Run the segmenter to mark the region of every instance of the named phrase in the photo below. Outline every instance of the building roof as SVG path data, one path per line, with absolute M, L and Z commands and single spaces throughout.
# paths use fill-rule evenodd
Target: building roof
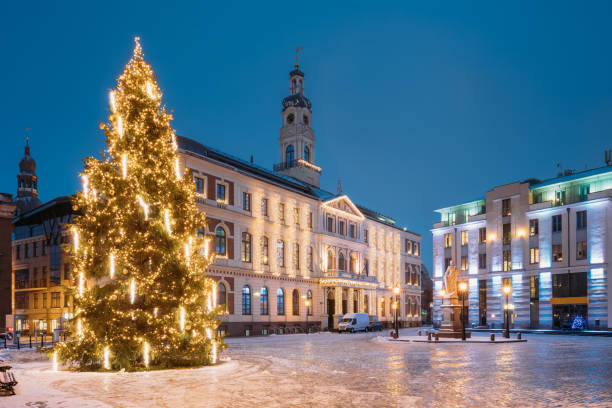
M 186 152 L 197 156 L 206 157 L 221 163 L 235 168 L 237 171 L 246 173 L 251 176 L 279 186 L 286 189 L 293 191 L 319 201 L 326 201 L 337 196 L 337 195 L 293 178 L 267 169 L 263 167 L 202 144 L 192 139 L 182 136 L 177 136 L 178 146 Z M 358 206 L 359 210 L 363 213 L 365 217 L 374 221 L 420 236 L 420 234 L 415 233 L 404 228 L 398 227 L 394 219 L 364 207 Z
M 36 224 L 43 222 L 45 220 L 58 214 L 68 214 L 75 213 L 72 206 L 72 201 L 75 196 L 60 196 L 22 214 L 13 219 L 12 223 L 17 226 Z
M 559 176 L 546 180 L 542 181 L 537 184 L 531 184 L 530 187 L 532 189 L 543 187 L 556 184 L 572 181 L 579 179 L 603 174 L 608 173 L 612 173 L 612 166 L 605 166 L 599 168 L 591 169 L 573 173 L 568 175 Z

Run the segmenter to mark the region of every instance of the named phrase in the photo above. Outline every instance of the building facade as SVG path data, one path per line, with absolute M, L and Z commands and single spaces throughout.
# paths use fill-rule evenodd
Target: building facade
M 315 164 L 315 139 L 312 123 L 311 103 L 304 94 L 304 75 L 297 65 L 290 73 L 290 95 L 283 100 L 282 121 L 279 140 L 280 161 L 272 171 L 221 152 L 184 137 L 178 137 L 181 164 L 193 175 L 200 210 L 206 213 L 207 223 L 204 233 L 214 237 L 216 259 L 207 272 L 217 282 L 219 303 L 227 307 L 220 330 L 232 335 L 245 335 L 305 331 L 307 326 L 313 329 L 334 329 L 345 313 L 363 312 L 378 316 L 381 321 L 392 322 L 394 301 L 393 288 L 398 286 L 402 292 L 397 300 L 400 322 L 405 326 L 420 325 L 420 248 L 421 236 L 396 226 L 393 219 L 355 204 L 339 190 L 334 194 L 320 188 L 321 167 Z
M 6 316 L 12 313 L 12 249 L 11 244 L 13 227 L 11 222 L 13 218 L 16 207 L 13 201 L 11 194 L 4 193 L 0 193 L 0 332 L 4 332 L 6 327 Z
M 610 327 L 611 305 L 609 301 L 608 263 L 612 253 L 612 205 L 612 168 L 607 160 L 607 166 L 580 172 L 567 172 L 547 181 L 533 179 L 495 187 L 482 199 L 438 210 L 442 219 L 433 227 L 434 307 L 434 319 L 440 321 L 440 292 L 444 273 L 451 263 L 458 267 L 460 279 L 468 282 L 469 318 L 471 326 L 502 327 L 507 314 L 513 328 L 547 328 L 566 329 L 587 327 L 593 329 Z M 504 286 L 511 287 L 506 314 L 506 297 L 501 293 Z
M 70 262 L 61 244 L 67 244 L 70 237 L 64 226 L 72 222 L 73 209 L 70 195 L 54 199 L 13 219 L 14 231 L 12 244 L 13 252 L 12 300 L 15 330 L 26 332 L 36 330 L 52 330 L 61 326 L 63 320 L 72 317 L 72 302 L 67 290 L 71 287 L 70 270 Z

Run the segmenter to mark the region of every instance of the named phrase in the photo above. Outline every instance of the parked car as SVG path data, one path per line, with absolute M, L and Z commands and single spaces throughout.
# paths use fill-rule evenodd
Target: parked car
M 384 327 L 383 323 L 379 321 L 375 315 L 374 316 L 370 316 L 368 330 L 371 331 L 381 331 L 385 328 Z
M 367 331 L 369 327 L 369 315 L 366 313 L 349 313 L 344 315 L 342 321 L 338 325 L 338 331 L 340 332 L 344 331 L 353 333 L 357 331 Z

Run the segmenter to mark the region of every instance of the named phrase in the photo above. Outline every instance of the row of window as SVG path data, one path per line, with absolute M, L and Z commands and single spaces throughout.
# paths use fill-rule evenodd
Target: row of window
M 57 271 L 52 270 L 51 276 L 49 276 L 47 266 L 43 265 L 40 269 L 37 267 L 33 267 L 31 275 L 29 269 L 20 269 L 14 271 L 15 289 L 37 288 L 41 287 L 56 286 L 60 284 L 61 271 L 57 270 Z M 64 280 L 70 280 L 70 263 L 64 263 Z
M 295 160 L 295 149 L 293 145 L 289 145 L 286 149 L 285 162 L 289 165 L 291 165 Z M 306 161 L 310 162 L 310 149 L 309 147 L 305 145 L 304 147 L 303 154 L 303 159 Z M 308 124 L 308 118 L 309 117 L 305 116 L 304 117 L 305 124 Z M 288 122 L 290 117 L 292 117 L 292 113 L 288 117 Z
M 254 293 L 253 294 L 249 285 L 244 285 L 241 292 L 242 304 L 242 315 L 252 315 L 252 295 L 259 298 L 260 315 L 270 315 L 269 304 L 269 292 L 267 287 L 261 287 L 259 292 Z M 286 313 L 285 291 L 281 288 L 278 288 L 276 294 L 276 315 L 285 315 Z M 296 316 L 300 316 L 300 306 L 301 298 L 298 289 L 293 289 L 291 296 L 292 308 L 292 315 Z M 309 302 L 309 306 L 305 306 L 307 315 L 312 315 L 312 293 L 309 289 L 304 298 Z M 221 282 L 218 287 L 223 289 L 223 299 L 225 302 L 225 287 Z
M 405 240 L 404 251 L 409 254 L 411 254 L 415 256 L 420 256 L 420 243 L 415 241 L 410 240 L 406 238 Z
M 23 258 L 24 259 L 41 256 L 44 256 L 48 254 L 48 246 L 46 240 L 37 241 L 23 244 L 23 246 L 20 244 L 15 246 L 15 259 L 18 260 Z
M 579 230 L 586 229 L 587 225 L 587 211 L 576 211 L 576 229 Z M 510 244 L 512 239 L 511 230 L 511 223 L 504 223 L 502 226 L 502 240 L 503 244 Z M 559 214 L 552 217 L 552 232 L 562 232 L 562 215 Z M 539 219 L 531 219 L 529 222 L 529 236 L 537 236 L 539 233 Z M 469 230 L 461 230 L 461 245 L 464 246 L 469 244 Z M 446 233 L 444 237 L 444 248 L 452 248 L 452 233 Z M 486 243 L 486 228 L 479 228 L 479 232 L 478 243 Z
M 335 233 L 355 239 L 359 238 L 358 230 L 356 224 L 334 216 L 330 215 L 326 215 L 326 229 L 328 232 Z M 367 232 L 364 232 L 364 239 L 367 243 Z
M 420 267 L 417 265 L 406 263 L 405 264 L 405 284 L 412 285 L 420 285 Z
M 52 308 L 61 308 L 61 292 L 57 291 L 43 294 L 35 293 L 31 295 L 32 301 L 32 308 L 37 309 L 41 308 L 44 309 L 49 307 Z M 15 307 L 18 309 L 30 309 L 30 294 L 26 293 L 15 293 Z M 70 296 L 64 294 L 64 300 L 63 307 L 70 307 Z M 50 303 L 48 303 L 48 299 L 50 299 Z

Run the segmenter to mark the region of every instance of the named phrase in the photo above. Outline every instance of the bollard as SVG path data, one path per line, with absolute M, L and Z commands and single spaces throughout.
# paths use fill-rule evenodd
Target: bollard
M 493 333 L 491 333 L 490 338 L 491 341 L 495 341 L 495 334 Z
M 31 350 L 32 346 L 32 337 L 30 333 L 29 338 L 29 347 Z
M 421 336 L 422 335 L 422 331 L 420 329 L 418 332 L 418 336 Z
M 20 348 L 20 337 L 17 337 L 17 347 L 19 351 Z
M 517 339 L 519 340 L 523 339 L 522 338 L 521 332 L 518 332 L 517 335 Z
M 44 342 L 43 338 L 44 334 L 42 332 L 41 334 L 41 344 L 40 346 L 42 349 L 43 345 L 43 340 Z
M 7 341 L 6 336 L 5 334 L 4 341 L 4 347 L 6 350 L 7 346 Z
M 428 337 L 428 341 L 431 341 L 431 332 L 429 332 L 427 333 Z
M 437 333 L 435 333 L 435 341 L 439 341 L 439 334 Z

